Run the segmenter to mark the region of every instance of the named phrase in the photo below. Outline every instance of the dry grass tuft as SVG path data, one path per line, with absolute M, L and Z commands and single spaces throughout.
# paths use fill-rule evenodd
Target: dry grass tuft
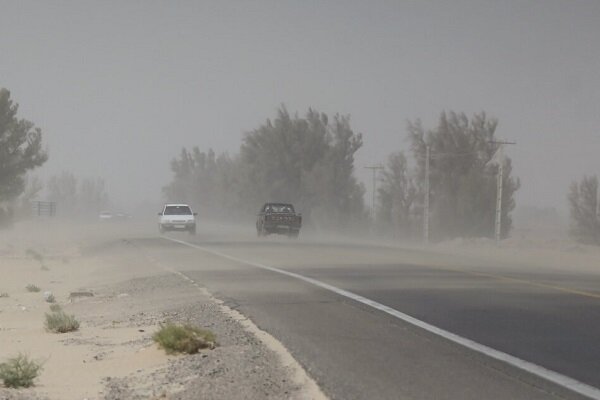
M 37 286 L 33 284 L 29 284 L 26 286 L 26 290 L 29 292 L 40 292 L 41 289 Z
M 153 340 L 159 344 L 168 354 L 182 353 L 191 354 L 195 354 L 201 349 L 209 348 L 212 349 L 216 346 L 216 337 L 211 331 L 188 325 L 178 325 L 170 322 L 160 326 L 162 327 L 153 336 Z
M 75 319 L 74 315 L 70 315 L 59 309 L 58 311 L 54 311 L 50 313 L 46 313 L 45 316 L 46 317 L 45 326 L 48 331 L 56 333 L 63 333 L 75 331 L 79 329 L 80 323 Z
M 41 363 L 31 360 L 26 355 L 20 354 L 19 355 L 5 362 L 0 364 L 0 380 L 2 380 L 4 385 L 9 388 L 27 388 L 33 386 L 35 378 L 38 376 L 42 369 Z

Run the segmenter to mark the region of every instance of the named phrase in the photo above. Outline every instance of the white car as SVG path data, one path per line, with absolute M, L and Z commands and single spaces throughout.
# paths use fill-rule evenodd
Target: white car
M 113 214 L 111 212 L 107 211 L 104 211 L 99 214 L 99 220 L 102 221 L 107 221 L 112 219 L 113 218 Z
M 191 234 L 196 234 L 196 217 L 197 213 L 194 213 L 189 205 L 185 204 L 165 204 L 162 211 L 158 213 L 158 224 L 159 232 L 163 233 L 167 231 L 187 231 Z

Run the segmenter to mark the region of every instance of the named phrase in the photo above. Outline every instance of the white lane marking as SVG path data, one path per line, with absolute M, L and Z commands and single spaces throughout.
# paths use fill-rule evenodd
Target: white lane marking
M 600 400 L 600 389 L 594 387 L 538 365 L 518 358 L 450 332 L 432 325 L 380 303 L 362 296 L 309 277 L 259 263 L 246 260 L 184 241 L 171 238 L 163 237 L 165 239 L 215 255 L 238 263 L 251 266 L 285 275 L 303 281 L 366 305 L 386 313 L 406 322 L 484 355 L 503 362 L 575 392 L 593 399 Z

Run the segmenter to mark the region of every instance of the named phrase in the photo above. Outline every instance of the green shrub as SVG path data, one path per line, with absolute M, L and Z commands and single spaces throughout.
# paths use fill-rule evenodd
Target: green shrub
M 20 354 L 18 356 L 10 359 L 4 363 L 0 363 L 0 378 L 6 387 L 11 388 L 19 388 L 23 387 L 27 388 L 33 386 L 35 378 L 38 376 L 42 369 L 42 364 L 32 360 L 30 360 L 26 355 Z
M 47 312 L 45 315 L 46 319 L 45 324 L 46 329 L 51 332 L 58 333 L 64 333 L 78 330 L 80 325 L 73 315 L 67 315 L 63 310 L 58 310 L 48 314 Z
M 153 335 L 153 340 L 159 344 L 168 354 L 181 353 L 193 354 L 204 348 L 214 348 L 216 344 L 215 335 L 210 331 L 188 325 L 179 325 L 171 323 L 161 324 L 159 331 Z
M 26 290 L 29 292 L 40 292 L 41 289 L 37 286 L 33 284 L 29 284 L 26 286 Z

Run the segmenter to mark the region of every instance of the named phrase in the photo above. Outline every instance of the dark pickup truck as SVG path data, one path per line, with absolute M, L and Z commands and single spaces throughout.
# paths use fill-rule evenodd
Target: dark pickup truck
M 280 203 L 266 203 L 261 209 L 258 215 L 256 226 L 258 236 L 265 236 L 272 233 L 285 234 L 292 238 L 296 238 L 298 237 L 302 222 L 302 215 L 296 213 L 292 204 Z

